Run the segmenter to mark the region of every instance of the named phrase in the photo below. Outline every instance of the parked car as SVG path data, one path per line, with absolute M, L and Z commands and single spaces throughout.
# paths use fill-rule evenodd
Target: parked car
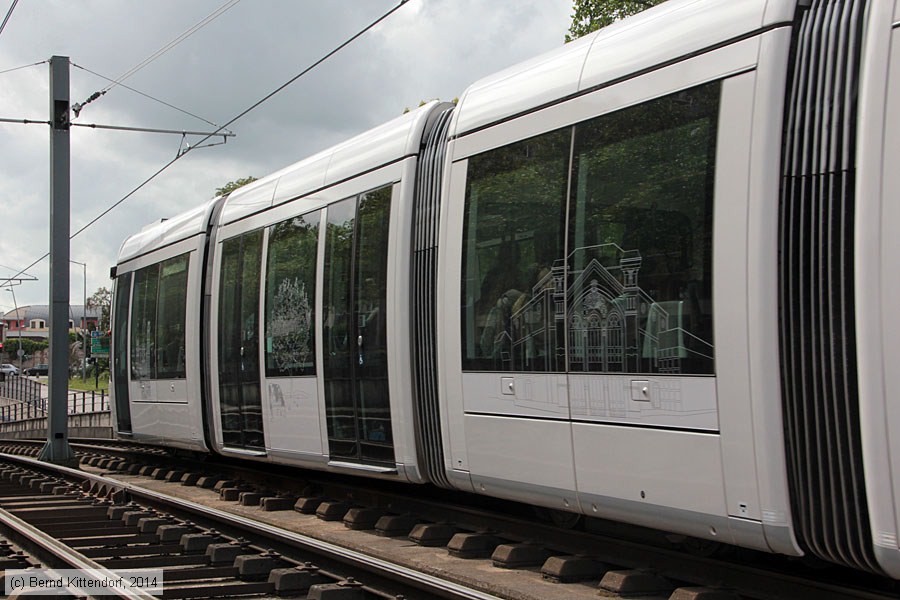
M 0 364 L 0 372 L 9 375 L 19 375 L 19 369 L 15 365 L 7 363 L 3 363 L 5 364 Z
M 32 367 L 25 370 L 25 375 L 38 376 L 47 376 L 49 372 L 49 364 L 37 364 Z

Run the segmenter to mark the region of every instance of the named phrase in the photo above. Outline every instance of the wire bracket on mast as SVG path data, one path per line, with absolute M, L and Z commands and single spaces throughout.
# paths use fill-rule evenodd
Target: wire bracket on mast
M 232 136 L 235 134 L 218 133 L 220 134 L 210 134 L 210 136 L 214 135 L 217 137 L 222 136 L 222 142 L 209 143 L 193 146 L 187 142 L 187 138 L 188 132 L 183 132 L 181 142 L 176 153 L 176 158 L 179 158 L 194 149 L 205 148 L 226 144 L 228 136 Z

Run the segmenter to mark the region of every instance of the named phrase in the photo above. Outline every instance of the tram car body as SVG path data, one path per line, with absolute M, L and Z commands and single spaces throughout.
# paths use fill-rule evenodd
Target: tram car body
M 672 0 L 472 85 L 454 106 L 436 102 L 131 237 L 124 243 L 115 269 L 113 391 L 118 435 L 165 446 L 469 491 L 789 555 L 808 555 L 899 578 L 900 405 L 889 397 L 900 385 L 900 344 L 894 307 L 900 305 L 898 169 L 890 163 L 900 152 L 900 1 Z

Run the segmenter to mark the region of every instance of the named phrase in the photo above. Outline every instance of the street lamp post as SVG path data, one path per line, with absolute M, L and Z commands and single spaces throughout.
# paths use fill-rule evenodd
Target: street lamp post
M 70 260 L 70 262 L 79 265 L 83 266 L 83 305 L 81 323 L 82 345 L 83 356 L 81 361 L 82 365 L 82 381 L 85 381 L 86 377 L 86 361 L 87 351 L 86 324 L 86 263 Z

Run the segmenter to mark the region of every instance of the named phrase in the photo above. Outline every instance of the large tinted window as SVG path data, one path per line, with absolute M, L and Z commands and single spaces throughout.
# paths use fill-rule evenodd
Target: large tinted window
M 348 457 L 357 456 L 357 441 L 358 437 L 353 386 L 353 361 L 358 340 L 352 339 L 354 332 L 352 302 L 352 266 L 356 212 L 356 198 L 329 205 L 327 213 L 325 255 L 324 260 L 325 276 L 323 294 L 323 370 L 325 378 L 325 401 L 330 455 Z
M 266 296 L 265 349 L 266 375 L 270 377 L 283 376 L 315 375 L 315 313 L 316 269 L 319 223 L 319 212 L 301 216 L 276 224 L 270 228 L 266 274 Z
M 176 379 L 185 377 L 186 305 L 188 266 L 188 255 L 184 254 L 166 261 L 135 271 L 131 319 L 131 367 L 132 379 Z
M 395 463 L 388 380 L 387 283 L 389 230 L 393 186 L 386 186 L 328 206 L 326 223 L 323 291 L 323 368 L 329 457 L 385 465 Z
M 159 350 L 157 356 L 157 378 L 162 379 L 185 378 L 185 365 L 186 302 L 188 279 L 188 255 L 181 255 L 160 264 L 157 316 L 157 342 Z
M 360 459 L 393 464 L 394 458 L 388 379 L 387 326 L 387 281 L 389 230 L 392 188 L 385 187 L 359 196 L 354 264 L 354 321 L 356 325 L 357 345 L 354 363 L 357 428 L 360 447 Z
M 260 386 L 259 336 L 261 264 L 263 230 L 259 229 L 223 241 L 219 294 L 218 337 L 219 395 L 223 441 L 226 446 L 242 448 L 263 448 L 264 440 Z
M 462 336 L 463 342 L 463 369 L 550 371 L 563 369 L 564 339 L 553 316 L 562 289 L 563 229 L 568 166 L 572 131 L 568 129 L 537 137 L 474 157 L 469 160 L 463 244 Z
M 132 379 L 153 379 L 155 374 L 156 340 L 156 317 L 157 297 L 159 278 L 159 265 L 152 266 L 135 271 L 131 321 L 131 371 Z
M 710 374 L 714 373 L 712 327 L 712 221 L 716 134 L 720 83 L 713 83 L 612 113 L 574 126 L 494 150 L 469 158 L 462 250 L 462 363 L 465 370 L 516 371 L 573 371 Z
M 572 191 L 569 218 L 567 320 L 569 370 L 577 371 L 713 374 L 712 303 L 712 212 L 719 83 L 699 87 L 597 118 L 576 127 L 573 157 Z

